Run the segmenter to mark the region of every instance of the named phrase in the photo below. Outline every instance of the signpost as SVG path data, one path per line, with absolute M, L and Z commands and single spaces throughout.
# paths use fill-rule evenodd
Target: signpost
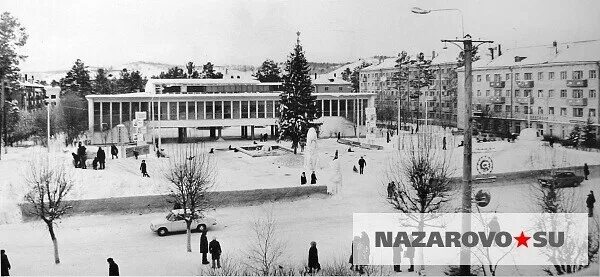
M 376 122 L 376 112 L 374 107 L 368 107 L 370 108 L 365 108 L 366 118 L 366 128 L 367 130 L 366 134 L 367 142 L 370 144 L 374 144 L 375 137 L 377 129 Z
M 144 123 L 144 121 L 147 117 L 146 112 L 135 112 L 135 118 L 132 122 L 133 128 L 133 136 L 135 141 L 138 146 L 146 144 L 145 143 L 144 134 L 146 133 L 147 129 Z

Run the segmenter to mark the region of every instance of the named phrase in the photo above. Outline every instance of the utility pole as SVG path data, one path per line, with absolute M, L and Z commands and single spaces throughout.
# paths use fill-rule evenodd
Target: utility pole
M 442 42 L 449 42 L 456 45 L 463 50 L 464 55 L 465 77 L 465 98 L 464 103 L 465 107 L 464 122 L 465 126 L 464 131 L 463 167 L 462 205 L 462 232 L 464 233 L 471 230 L 471 216 L 470 216 L 472 205 L 472 133 L 473 127 L 472 114 L 472 58 L 473 50 L 483 43 L 492 43 L 494 41 L 472 40 L 470 35 L 467 34 L 464 39 L 446 40 L 442 40 Z M 471 252 L 469 248 L 463 247 L 460 254 L 460 275 L 467 276 L 471 274 L 470 269 Z M 476 46 L 473 46 L 473 43 L 480 43 Z M 463 43 L 461 47 L 458 43 Z
M 4 77 L 0 78 L 1 87 L 0 96 L 1 114 L 0 119 L 1 117 L 0 128 L 0 159 L 1 161 L 1 157 L 2 149 L 1 151 L 2 145 L 2 135 L 4 135 L 5 129 L 4 130 L 5 123 L 4 125 L 5 119 L 5 82 Z

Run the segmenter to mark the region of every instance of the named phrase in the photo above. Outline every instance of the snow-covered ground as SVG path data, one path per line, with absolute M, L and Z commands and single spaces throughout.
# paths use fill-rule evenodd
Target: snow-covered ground
M 385 199 L 385 175 L 390 155 L 396 154 L 393 136 L 391 143 L 385 143 L 385 138 L 376 138 L 375 143 L 386 147 L 382 151 L 353 148 L 355 152 L 347 153 L 348 147 L 330 139 L 318 140 L 320 152 L 318 171 L 319 183 L 326 184 L 331 178 L 331 158 L 337 149 L 341 160 L 342 186 L 340 196 L 271 203 L 254 206 L 221 208 L 210 213 L 220 222 L 208 236 L 216 236 L 222 244 L 225 256 L 234 256 L 242 260 L 251 234 L 251 222 L 271 210 L 278 220 L 282 239 L 287 242 L 286 263 L 298 266 L 305 262 L 310 241 L 317 241 L 321 263 L 326 264 L 335 260 L 347 261 L 352 237 L 352 214 L 358 212 L 395 212 Z M 97 215 L 68 217 L 59 222 L 57 232 L 62 263 L 53 265 L 51 242 L 43 223 L 10 221 L 0 226 L 0 245 L 7 250 L 15 275 L 104 275 L 107 269 L 106 258 L 111 256 L 119 263 L 122 275 L 199 275 L 201 266 L 198 250 L 198 234 L 193 235 L 194 253 L 185 253 L 185 235 L 158 237 L 149 230 L 149 221 L 165 215 L 157 213 L 137 215 Z M 223 190 L 298 185 L 302 164 L 302 156 L 290 156 L 255 158 L 231 151 L 215 151 L 215 158 L 219 168 L 218 188 Z M 159 180 L 159 165 L 166 161 L 147 156 L 151 179 L 142 179 L 138 171 L 139 160 L 129 159 L 108 160 L 106 171 L 74 170 L 79 186 L 74 195 L 81 198 L 104 197 L 163 193 L 165 184 Z M 552 156 L 556 166 L 600 164 L 600 154 L 573 150 L 559 147 L 549 148 L 538 143 L 524 142 L 518 143 L 492 142 L 476 144 L 475 149 L 491 149 L 496 151 L 484 153 L 494 159 L 494 172 L 507 172 L 550 167 Z M 499 183 L 475 184 L 475 189 L 483 188 L 491 193 L 491 203 L 481 212 L 530 212 L 533 208 L 530 184 L 517 182 L 511 184 Z M 11 148 L 0 163 L 2 210 L 5 214 L 15 207 L 3 204 L 18 198 L 21 175 L 31 154 L 42 155 L 39 148 Z M 462 165 L 462 148 L 455 147 L 461 140 L 447 135 L 448 149 L 444 152 L 456 166 Z M 585 210 L 585 195 L 591 190 L 600 191 L 595 185 L 600 179 L 591 179 L 575 190 L 581 211 Z M 538 275 L 542 273 L 538 267 L 502 268 L 499 275 Z M 245 141 L 208 142 L 207 149 L 252 144 Z M 364 176 L 353 173 L 352 167 L 361 155 L 365 157 L 367 164 Z M 443 267 L 428 267 L 430 275 L 441 275 Z M 70 163 L 70 152 L 59 154 L 64 162 Z M 450 205 L 458 208 L 460 197 L 455 197 Z M 443 134 L 436 134 L 440 144 Z M 406 134 L 403 141 L 408 142 L 410 135 Z

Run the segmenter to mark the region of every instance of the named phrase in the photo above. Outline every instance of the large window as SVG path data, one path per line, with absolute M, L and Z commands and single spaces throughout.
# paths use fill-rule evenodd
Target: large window
M 563 80 L 567 79 L 567 71 L 561 71 L 560 74 L 560 79 Z
M 102 119 L 102 125 L 101 129 L 104 131 L 106 129 L 110 129 L 110 119 L 111 121 L 110 112 L 110 102 L 103 102 L 101 103 Z
M 331 110 L 331 114 L 332 116 L 336 116 L 340 115 L 338 113 L 338 100 L 331 100 L 332 107 Z
M 346 100 L 339 100 L 339 108 L 340 112 L 339 116 L 346 117 L 347 115 L 345 108 L 346 110 Z
M 233 111 L 233 118 L 235 119 L 239 119 L 241 115 L 240 110 L 240 101 L 233 101 L 232 109 Z
M 215 116 L 214 119 L 223 119 L 223 112 L 222 105 L 222 101 L 214 101 L 215 104 L 214 111 Z M 222 85 L 221 87 L 223 87 Z
M 247 101 L 241 101 L 241 104 L 242 118 L 249 118 L 249 102 Z
M 202 101 L 198 101 L 200 102 L 197 102 L 197 119 L 205 119 L 205 113 L 204 108 L 205 110 L 204 104 L 206 104 Z
M 113 102 L 112 105 L 112 124 L 111 128 L 121 123 L 120 120 L 120 102 Z
M 258 118 L 265 118 L 265 102 L 263 100 L 259 100 L 258 103 Z
M 549 72 L 548 75 L 548 79 L 551 80 L 555 79 L 555 72 Z
M 256 101 L 250 101 L 250 118 L 256 118 L 257 107 L 256 106 Z
M 532 73 L 524 73 L 524 80 L 532 80 Z
M 205 101 L 206 119 L 214 119 L 214 115 L 213 113 L 214 109 L 213 105 L 213 101 Z
M 355 113 L 354 108 L 355 100 L 353 99 L 351 99 L 347 101 L 347 106 L 348 113 L 347 118 L 351 121 L 353 121 L 355 117 Z
M 122 122 L 129 122 L 131 119 L 130 107 L 131 103 L 129 102 L 122 102 Z
M 574 89 L 572 94 L 573 98 L 582 98 L 583 96 L 583 90 L 579 89 Z
M 331 100 L 323 100 L 324 109 L 323 112 L 323 116 L 331 116 L 330 101 Z
M 188 113 L 188 120 L 195 120 L 196 118 L 196 108 L 195 106 L 196 102 L 194 101 L 189 101 L 188 103 L 187 101 Z
M 94 123 L 94 127 L 93 125 L 94 131 L 101 131 L 100 123 L 101 119 L 100 117 L 101 103 L 99 102 L 94 102 L 93 108 L 94 110 L 94 119 L 93 117 Z
M 231 119 L 231 114 L 232 116 L 231 109 L 231 101 L 224 101 L 223 104 L 224 115 L 224 119 Z
M 179 102 L 178 105 L 179 111 L 179 115 L 178 120 L 187 120 L 187 112 L 186 114 L 187 103 L 185 102 Z
M 572 78 L 578 80 L 583 79 L 583 71 L 573 71 L 572 76 L 574 77 Z
M 562 98 L 566 98 L 567 96 L 567 90 L 564 90 L 564 89 L 560 91 L 560 97 Z
M 544 72 L 538 72 L 538 80 L 543 80 L 544 76 Z
M 274 101 L 269 100 L 269 101 L 266 102 L 266 118 L 273 118 L 274 116 Z
M 177 120 L 177 102 L 169 102 L 169 116 L 168 120 Z
M 150 119 L 149 112 L 149 103 L 147 102 L 142 102 L 140 105 L 140 110 L 141 112 L 145 112 L 146 114 L 146 118 L 149 119 Z
M 583 108 L 573 108 L 573 116 L 576 117 L 583 117 Z

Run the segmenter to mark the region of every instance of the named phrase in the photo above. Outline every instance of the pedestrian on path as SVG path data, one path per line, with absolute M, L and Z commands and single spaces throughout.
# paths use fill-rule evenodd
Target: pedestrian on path
M 442 141 L 443 147 L 443 148 L 441 149 L 446 150 L 446 137 L 444 136 Z
M 108 258 L 107 261 L 109 265 L 109 272 L 108 276 L 119 276 L 119 269 L 118 264 L 114 262 L 113 258 Z
M 142 162 L 140 166 L 141 174 L 142 172 L 143 177 L 150 177 L 147 172 L 147 168 L 145 160 L 142 160 Z
M 301 177 L 301 185 L 303 185 L 307 184 L 307 179 L 305 173 L 306 172 L 302 172 Z
M 202 254 L 202 264 L 205 265 L 210 264 L 210 263 L 207 258 L 208 248 L 209 250 L 209 244 L 207 238 L 207 231 L 206 229 L 202 229 L 202 233 L 200 239 L 200 251 Z
M 85 145 L 84 147 L 80 141 L 78 144 L 77 156 L 79 157 L 79 161 L 80 165 L 79 168 L 84 169 L 86 169 L 86 162 L 87 156 L 86 149 Z
M 220 244 L 216 239 L 214 236 L 212 240 L 209 244 L 209 251 L 211 255 L 212 265 L 213 269 L 217 268 L 221 268 L 220 261 L 220 257 L 222 252 Z
M 315 171 L 312 171 L 311 178 L 311 184 L 316 184 L 317 180 L 316 174 Z
M 112 144 L 111 147 L 111 158 L 114 159 L 116 157 L 118 160 L 118 149 L 115 144 Z
M 595 201 L 595 199 L 593 191 L 590 191 L 590 194 L 588 194 L 586 201 L 587 206 L 588 210 L 588 215 L 589 217 L 593 217 L 593 212 Z
M 106 157 L 105 151 L 101 148 L 103 147 L 99 147 L 96 157 L 97 157 L 99 165 L 99 169 L 105 169 L 105 165 Z
M 1 251 L 0 249 L 1 255 L 1 276 L 10 276 L 9 271 L 11 268 L 11 266 L 8 258 L 6 254 L 4 249 L 2 249 Z
M 584 167 L 583 168 L 585 180 L 588 180 L 588 176 L 590 173 L 589 168 L 587 163 L 584 163 Z
M 308 263 L 308 273 L 315 273 L 319 272 L 321 268 L 319 262 L 318 256 L 318 252 L 315 241 L 310 242 L 311 247 L 309 248 Z
M 358 162 L 359 166 L 359 173 L 362 174 L 363 174 L 364 168 L 366 166 L 366 162 L 364 158 L 361 156 Z

